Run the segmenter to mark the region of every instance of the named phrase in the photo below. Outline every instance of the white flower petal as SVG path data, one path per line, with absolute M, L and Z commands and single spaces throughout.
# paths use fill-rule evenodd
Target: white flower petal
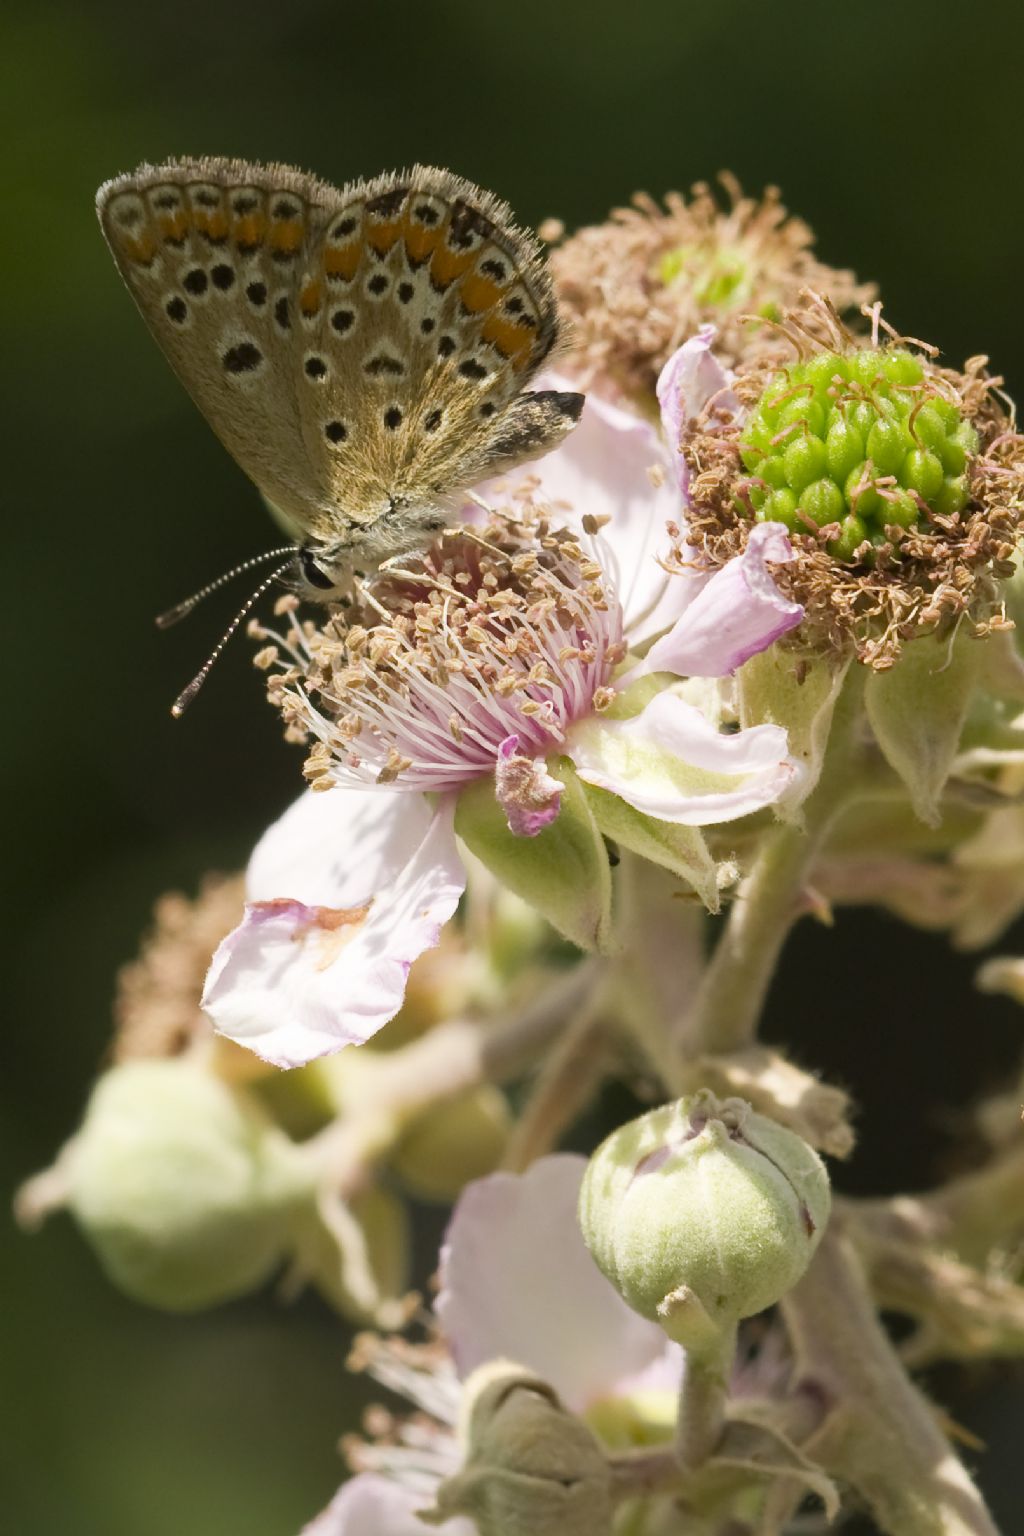
M 633 675 L 664 670 L 682 676 L 725 676 L 803 620 L 804 607 L 785 598 L 776 585 L 767 563 L 786 563 L 796 558 L 783 524 L 769 522 L 754 526 L 745 550 L 716 572 L 705 584 L 669 632 L 657 640 Z
M 656 387 L 665 437 L 672 451 L 672 460 L 679 487 L 685 495 L 688 487 L 688 473 L 685 460 L 679 449 L 683 428 L 711 402 L 732 414 L 739 411 L 740 405 L 730 386 L 734 375 L 723 368 L 711 350 L 716 334 L 715 326 L 706 325 L 680 347 L 663 366 Z
M 670 690 L 656 695 L 639 715 L 628 720 L 590 719 L 574 728 L 565 748 L 583 780 L 613 793 L 637 809 L 660 820 L 687 825 L 702 825 L 733 820 L 778 801 L 802 770 L 787 753 L 786 732 L 774 725 L 758 726 L 729 735 L 719 732 L 700 711 Z
M 219 945 L 208 974 L 202 1004 L 221 1033 L 279 1067 L 297 1066 L 349 1044 L 364 1043 L 400 1009 L 410 966 L 421 952 L 437 943 L 441 928 L 454 912 L 466 881 L 454 840 L 452 799 L 433 810 L 422 796 L 384 789 L 368 792 L 337 789 L 306 794 L 264 835 L 253 856 L 248 878 L 250 901 L 241 924 Z
M 636 1377 L 664 1353 L 663 1330 L 630 1310 L 593 1263 L 579 1231 L 576 1210 L 586 1159 L 572 1153 L 539 1158 L 523 1176 L 501 1173 L 470 1183 L 455 1207 L 441 1256 L 441 1291 L 435 1308 L 462 1378 L 490 1359 L 507 1358 L 538 1372 L 576 1412 L 595 1401 L 615 1394 L 620 1383 Z
M 602 562 L 608 566 L 632 643 L 658 633 L 674 620 L 688 599 L 684 583 L 666 576 L 657 559 L 670 549 L 666 523 L 677 520 L 682 509 L 665 447 L 655 427 L 638 416 L 589 393 L 578 425 L 554 451 L 493 483 L 480 487 L 481 495 L 501 506 L 525 481 L 535 484 L 534 499 L 549 504 L 556 519 L 577 527 L 585 515 L 610 519 L 601 532 Z M 572 381 L 547 373 L 538 382 L 535 388 L 573 389 Z
M 417 1510 L 430 1506 L 431 1497 L 417 1493 L 385 1478 L 371 1473 L 361 1473 L 344 1484 L 326 1509 L 303 1528 L 301 1536 L 427 1536 L 428 1531 L 436 1531 L 441 1536 L 477 1536 L 473 1521 L 460 1517 L 450 1519 L 437 1526 L 428 1526 L 418 1518 Z

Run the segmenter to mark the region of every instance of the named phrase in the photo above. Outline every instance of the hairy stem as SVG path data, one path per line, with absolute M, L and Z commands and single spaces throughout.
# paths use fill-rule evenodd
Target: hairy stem
M 679 1018 L 697 992 L 704 966 L 703 943 L 703 908 L 697 899 L 687 900 L 679 879 L 667 870 L 641 863 L 634 855 L 623 852 L 617 875 L 619 911 L 617 927 L 621 946 L 609 984 L 609 1003 L 639 1048 L 647 1066 L 673 1095 L 683 1091 L 679 1057 L 674 1038 Z
M 736 1328 L 727 1329 L 703 1347 L 686 1349 L 686 1364 L 681 1387 L 675 1439 L 676 1462 L 682 1470 L 689 1471 L 701 1467 L 713 1454 L 724 1431 L 729 1379 L 736 1348 Z
M 803 1447 L 828 1473 L 854 1489 L 866 1501 L 882 1529 L 891 1536 L 998 1536 L 981 1496 L 940 1429 L 930 1404 L 909 1379 L 879 1321 L 858 1263 L 834 1221 L 803 1279 L 781 1304 L 794 1350 L 800 1384 L 814 1387 L 830 1406 L 822 1429 Z
M 304 1145 L 312 1159 L 318 1163 L 330 1185 L 344 1197 L 359 1188 L 373 1164 L 389 1151 L 415 1116 L 486 1081 L 503 1082 L 527 1069 L 562 1032 L 568 1019 L 582 1008 L 603 977 L 604 962 L 588 959 L 550 984 L 540 997 L 514 1015 L 488 1027 L 462 1021 L 443 1024 L 398 1050 L 372 1058 L 357 1104 Z
M 802 824 L 782 823 L 768 832 L 733 905 L 693 1005 L 684 1020 L 681 1044 L 685 1056 L 741 1049 L 755 1039 L 764 1004 L 785 941 L 800 912 L 800 897 L 809 868 L 834 819 L 858 787 L 863 669 L 855 666 L 850 672 L 836 706 L 819 782 L 804 804 Z
M 1011 1146 L 992 1157 L 985 1165 L 921 1196 L 904 1195 L 856 1202 L 851 1209 L 854 1220 L 881 1237 L 915 1239 L 952 1252 L 969 1263 L 984 1264 L 994 1250 L 1014 1246 L 1024 1229 L 1024 1146 Z
M 522 1111 L 511 1133 L 502 1166 L 506 1171 L 523 1172 L 537 1159 L 557 1146 L 562 1134 L 590 1103 L 609 1067 L 605 1038 L 606 1026 L 598 1011 L 600 999 L 594 994 L 571 1021 L 541 1066 Z

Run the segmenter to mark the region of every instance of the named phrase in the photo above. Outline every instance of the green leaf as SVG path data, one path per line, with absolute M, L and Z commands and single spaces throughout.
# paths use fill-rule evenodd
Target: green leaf
M 476 780 L 460 793 L 454 828 L 469 848 L 509 890 L 528 902 L 564 936 L 584 950 L 607 952 L 612 944 L 612 881 L 606 846 L 581 784 L 570 764 L 560 761 L 556 773 L 565 786 L 558 817 L 532 839 L 513 834 L 495 797 L 493 779 Z

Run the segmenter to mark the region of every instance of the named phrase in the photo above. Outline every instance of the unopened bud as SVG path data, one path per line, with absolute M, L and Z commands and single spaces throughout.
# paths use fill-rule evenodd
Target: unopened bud
M 500 1090 L 487 1083 L 436 1106 L 417 1117 L 396 1146 L 391 1159 L 391 1167 L 411 1193 L 424 1200 L 454 1201 L 466 1184 L 494 1172 L 500 1163 L 507 1144 L 511 1119 L 507 1100 Z
M 478 1369 L 465 1385 L 465 1420 L 466 1460 L 460 1472 L 440 1485 L 436 1509 L 421 1516 L 436 1525 L 461 1514 L 474 1520 L 479 1536 L 611 1536 L 610 1470 L 598 1442 L 584 1423 L 566 1410 L 551 1387 L 521 1367 L 498 1360 Z
M 184 1311 L 213 1305 L 259 1286 L 275 1268 L 287 1246 L 292 1209 L 310 1188 L 295 1147 L 263 1119 L 245 1095 L 223 1083 L 190 1059 L 132 1061 L 107 1072 L 93 1092 L 82 1127 L 66 1154 L 67 1203 L 112 1281 L 130 1296 L 151 1306 Z
M 670 1337 L 687 1347 L 701 1347 L 742 1318 L 753 1315 L 777 1301 L 804 1274 L 830 1213 L 829 1183 L 822 1161 L 802 1139 L 733 1097 L 720 1102 L 706 1091 L 654 1110 L 613 1132 L 591 1158 L 582 1185 L 579 1211 L 583 1236 L 595 1261 L 630 1306 L 663 1326 Z

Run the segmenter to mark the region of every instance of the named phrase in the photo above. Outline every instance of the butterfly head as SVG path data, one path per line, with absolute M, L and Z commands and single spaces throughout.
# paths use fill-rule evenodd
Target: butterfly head
M 368 522 L 347 517 L 337 519 L 329 537 L 305 540 L 296 550 L 293 586 L 301 597 L 319 603 L 345 601 L 351 594 L 354 579 L 374 573 L 382 564 L 396 557 L 425 550 L 450 519 L 436 504 L 422 504 L 404 496 L 390 495 L 379 516 Z

